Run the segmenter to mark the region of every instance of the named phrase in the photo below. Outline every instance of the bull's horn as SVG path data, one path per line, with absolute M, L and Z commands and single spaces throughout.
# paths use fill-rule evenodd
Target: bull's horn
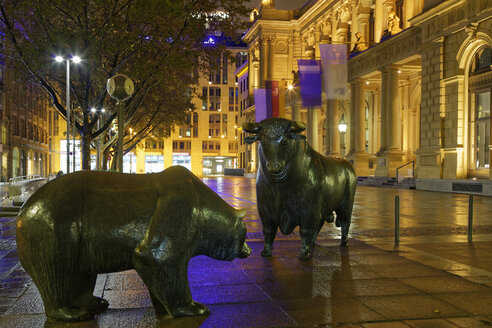
M 305 124 L 299 121 L 292 121 L 290 127 L 290 131 L 295 132 L 293 133 L 298 133 L 304 131 L 306 128 Z
M 259 132 L 260 128 L 260 127 L 259 123 L 243 123 L 242 126 L 242 128 L 244 132 L 253 133 L 257 134 Z

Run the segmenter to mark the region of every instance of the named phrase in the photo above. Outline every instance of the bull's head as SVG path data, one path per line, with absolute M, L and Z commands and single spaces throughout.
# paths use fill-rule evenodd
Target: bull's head
M 301 122 L 288 120 L 279 118 L 270 118 L 257 123 L 243 123 L 243 131 L 253 134 L 245 138 L 245 142 L 250 144 L 260 140 L 260 161 L 265 172 L 270 179 L 274 181 L 281 181 L 285 179 L 287 172 L 287 167 L 290 159 L 297 155 L 299 141 L 303 141 L 306 137 L 300 133 L 305 130 L 306 126 Z

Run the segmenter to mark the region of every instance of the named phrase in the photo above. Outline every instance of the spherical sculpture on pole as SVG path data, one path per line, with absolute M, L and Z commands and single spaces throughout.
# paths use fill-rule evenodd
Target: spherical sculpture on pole
M 117 164 L 118 172 L 123 173 L 123 157 L 124 115 L 124 101 L 131 97 L 134 91 L 134 85 L 131 79 L 126 76 L 127 75 L 119 74 L 108 79 L 107 84 L 107 90 L 109 95 L 113 98 L 117 100 L 118 110 L 118 149 Z
M 119 74 L 108 79 L 107 84 L 107 88 L 108 94 L 119 102 L 126 100 L 133 94 L 134 90 L 134 85 L 131 79 L 125 75 Z

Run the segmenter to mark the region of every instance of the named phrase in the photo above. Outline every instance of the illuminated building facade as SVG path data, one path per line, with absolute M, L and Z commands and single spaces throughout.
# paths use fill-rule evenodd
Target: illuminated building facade
M 49 109 L 48 99 L 39 87 L 29 83 L 19 83 L 14 73 L 9 68 L 6 62 L 1 61 L 0 66 L 0 148 L 1 169 L 0 173 L 1 181 L 7 181 L 12 178 L 21 177 L 46 176 L 52 172 L 52 152 L 50 148 L 52 128 L 51 121 L 53 110 Z
M 490 99 L 492 88 L 491 54 L 492 40 L 492 5 L 490 1 L 436 0 L 311 0 L 297 10 L 276 10 L 274 0 L 264 1 L 254 15 L 253 25 L 242 39 L 248 44 L 249 95 L 256 88 L 265 88 L 265 81 L 278 81 L 283 88 L 296 84 L 297 59 L 320 59 L 319 44 L 347 44 L 349 97 L 342 99 L 323 99 L 322 106 L 308 110 L 300 104 L 299 87 L 285 93 L 286 118 L 295 117 L 307 123 L 308 141 L 317 150 L 330 156 L 344 156 L 352 161 L 359 176 L 395 176 L 397 168 L 415 160 L 415 177 L 420 178 L 441 179 L 492 178 L 490 171 L 491 144 Z M 410 163 L 398 171 L 402 176 L 413 175 Z M 341 133 L 338 126 L 342 121 L 347 123 L 347 132 Z

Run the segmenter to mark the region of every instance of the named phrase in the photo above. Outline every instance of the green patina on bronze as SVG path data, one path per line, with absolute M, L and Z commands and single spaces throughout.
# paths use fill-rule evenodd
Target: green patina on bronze
M 330 222 L 334 220 L 333 212 L 336 213 L 336 226 L 341 227 L 341 245 L 346 246 L 348 241 L 348 233 L 350 225 L 356 186 L 356 177 L 352 164 L 343 159 L 331 158 L 323 156 L 311 148 L 300 133 L 306 129 L 303 123 L 280 118 L 270 118 L 257 123 L 243 123 L 243 131 L 254 134 L 245 138 L 246 143 L 260 142 L 259 151 L 259 166 L 256 187 L 258 209 L 263 226 L 264 243 L 263 256 L 272 256 L 273 242 L 278 228 L 285 235 L 291 234 L 295 227 L 299 226 L 302 244 L 298 258 L 305 260 L 310 258 L 317 236 L 325 221 Z
M 187 268 L 190 258 L 199 255 L 206 255 L 219 260 L 232 260 L 237 257 L 247 257 L 251 251 L 245 242 L 246 228 L 243 220 L 246 210 L 235 210 L 185 168 L 176 166 L 157 174 L 137 175 L 103 172 L 82 171 L 60 177 L 46 184 L 30 197 L 18 215 L 16 237 L 19 257 L 22 265 L 32 278 L 38 288 L 44 303 L 46 314 L 49 318 L 64 321 L 77 321 L 86 320 L 108 308 L 108 301 L 93 295 L 97 274 L 136 269 L 149 290 L 156 313 L 170 315 L 174 317 L 199 315 L 209 313 L 207 307 L 192 300 L 188 281 Z

